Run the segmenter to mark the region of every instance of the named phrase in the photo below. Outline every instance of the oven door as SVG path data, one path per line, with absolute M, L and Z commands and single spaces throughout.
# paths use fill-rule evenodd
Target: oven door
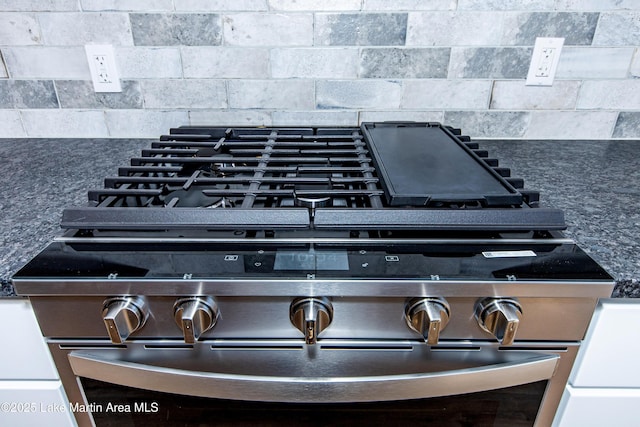
M 348 342 L 336 340 L 312 346 L 301 345 L 299 341 L 256 342 L 224 341 L 204 343 L 188 346 L 163 342 L 134 342 L 118 347 L 70 344 L 58 348 L 65 351 L 69 365 L 82 389 L 83 401 L 72 408 L 81 424 L 87 422 L 82 410 L 90 412 L 96 425 L 238 425 L 370 425 L 384 422 L 399 424 L 407 422 L 459 426 L 534 425 L 548 390 L 567 347 L 540 348 L 502 347 L 487 343 L 460 342 L 430 347 L 420 342 Z

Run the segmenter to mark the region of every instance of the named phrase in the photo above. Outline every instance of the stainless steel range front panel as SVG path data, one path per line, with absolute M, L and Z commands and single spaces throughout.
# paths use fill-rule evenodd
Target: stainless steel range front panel
M 421 337 L 407 326 L 404 309 L 407 298 L 391 297 L 345 297 L 328 295 L 333 306 L 333 322 L 319 337 L 326 339 L 413 339 Z M 215 326 L 203 334 L 202 339 L 234 339 L 241 338 L 264 339 L 298 339 L 302 334 L 290 324 L 289 309 L 293 297 L 216 297 L 220 315 Z M 516 341 L 545 340 L 571 341 L 583 339 L 597 300 L 593 298 L 517 298 L 522 306 L 522 316 L 516 337 Z M 66 337 L 104 339 L 108 337 L 102 317 L 103 304 L 111 295 L 84 297 L 31 297 L 32 302 L 44 335 L 51 338 Z M 448 325 L 440 334 L 441 340 L 480 339 L 493 339 L 492 335 L 482 329 L 474 316 L 474 306 L 479 298 L 450 297 L 442 295 L 450 305 L 451 314 Z M 158 297 L 147 298 L 150 315 L 142 328 L 132 334 L 131 339 L 145 339 L 161 337 L 177 340 L 182 340 L 182 332 L 174 320 L 174 305 L 178 297 Z

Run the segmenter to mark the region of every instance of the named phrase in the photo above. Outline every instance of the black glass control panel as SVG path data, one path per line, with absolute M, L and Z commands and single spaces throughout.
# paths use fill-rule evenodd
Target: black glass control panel
M 404 278 L 432 280 L 503 280 L 508 281 L 528 279 L 553 280 L 613 280 L 610 276 L 579 247 L 572 243 L 544 244 L 496 244 L 492 245 L 456 244 L 396 244 L 382 245 L 298 244 L 271 246 L 267 244 L 226 245 L 214 243 L 144 244 L 100 244 L 69 244 L 55 241 L 17 273 L 16 278 L 84 278 L 101 279 L 146 278 L 271 279 L 277 278 L 290 279 L 393 279 Z

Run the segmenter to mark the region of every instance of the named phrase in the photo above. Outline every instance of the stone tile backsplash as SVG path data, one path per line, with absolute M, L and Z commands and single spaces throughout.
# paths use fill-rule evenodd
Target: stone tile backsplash
M 278 78 L 338 78 L 355 79 L 358 75 L 358 50 L 343 48 L 271 48 L 270 63 L 271 77 Z M 265 70 L 269 69 L 268 61 L 265 61 Z M 268 70 L 264 77 L 268 77 Z
M 220 45 L 222 37 L 220 15 L 216 14 L 137 14 L 130 14 L 131 27 L 134 44 L 138 46 L 172 46 L 176 45 L 195 46 L 203 46 Z
M 618 116 L 617 121 L 613 135 L 613 137 L 620 138 L 637 138 L 640 133 L 640 112 L 621 112 Z
M 41 32 L 34 14 L 0 13 L 0 39 L 3 44 L 12 45 L 38 45 L 41 41 Z
M 381 80 L 327 80 L 319 81 L 316 85 L 316 90 L 317 108 L 322 109 L 395 109 L 399 108 L 402 94 L 402 86 L 399 81 Z
M 226 45 L 233 46 L 313 46 L 313 32 L 314 16 L 310 13 L 275 14 L 269 13 L 234 13 L 224 15 L 224 40 Z
M 468 48 L 454 47 L 452 50 L 451 67 L 449 69 L 449 76 L 452 78 L 507 78 L 520 79 L 527 74 L 533 49 L 529 47 L 478 47 Z
M 0 78 L 7 78 L 8 76 L 6 69 L 6 67 L 4 63 L 4 59 L 0 56 Z
M 448 67 L 450 60 L 450 48 L 408 48 L 404 49 L 392 48 L 367 48 L 361 50 L 360 63 L 360 78 L 400 78 L 404 79 L 427 78 L 446 78 L 448 73 Z
M 129 15 L 125 13 L 101 13 L 85 12 L 83 13 L 58 13 L 38 14 L 37 16 L 42 35 L 43 45 L 54 46 L 74 46 L 88 44 L 113 44 L 119 46 L 133 45 Z M 135 15 L 131 15 L 132 22 Z
M 526 86 L 523 81 L 519 80 L 494 81 L 490 108 L 497 110 L 567 110 L 571 109 L 575 106 L 580 86 L 579 82 L 575 81 L 566 81 L 558 80 L 551 86 L 540 87 L 534 86 Z
M 407 13 L 344 13 L 342 14 L 316 14 L 314 36 L 315 45 L 346 46 L 350 45 L 359 46 L 401 46 L 405 44 L 407 29 Z
M 321 2 L 310 0 L 59 0 L 0 0 L 0 137 L 155 137 L 179 125 L 262 126 L 320 125 L 352 126 L 365 121 L 438 121 L 463 128 L 464 133 L 481 138 L 566 139 L 612 138 L 640 139 L 640 1 L 630 0 L 329 0 Z M 536 37 L 565 37 L 565 43 L 554 83 L 550 88 L 524 85 Z M 121 81 L 122 93 L 96 93 L 93 89 L 84 48 L 85 44 L 112 44 Z
M 599 15 L 598 13 L 574 13 L 562 12 L 558 13 L 538 12 L 528 13 L 506 13 L 505 18 L 502 43 L 508 45 L 533 45 L 536 37 L 565 37 L 565 45 L 590 45 L 593 39 Z
M 58 108 L 59 106 L 52 81 L 30 80 L 6 80 L 0 80 L 0 108 L 6 109 L 39 108 Z
M 227 108 L 227 95 L 224 81 L 220 80 L 206 79 L 164 79 L 160 80 L 146 80 L 142 81 L 142 85 L 144 96 L 144 104 L 146 108 L 158 109 L 167 108 L 217 108 L 222 109 Z
M 121 82 L 122 92 L 112 93 L 98 93 L 94 92 L 92 81 L 76 80 L 67 80 L 65 81 L 56 81 L 55 85 L 60 103 L 60 107 L 65 108 L 100 109 L 136 109 L 143 108 L 143 101 L 140 82 L 136 81 L 122 80 Z
M 601 13 L 599 24 L 594 41 L 594 45 L 607 46 L 617 46 L 640 45 L 640 10 L 640 5 L 636 4 L 633 11 L 627 11 L 609 12 Z

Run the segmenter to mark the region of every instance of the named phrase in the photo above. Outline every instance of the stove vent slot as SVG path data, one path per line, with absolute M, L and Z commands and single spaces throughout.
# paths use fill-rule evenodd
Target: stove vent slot
M 194 347 L 193 345 L 187 344 L 147 344 L 143 346 L 145 350 L 178 350 L 193 349 Z
M 227 350 L 236 351 L 280 351 L 285 350 L 290 351 L 294 350 L 297 351 L 305 349 L 302 344 L 298 345 L 271 345 L 257 344 L 253 345 L 249 344 L 214 344 L 209 348 L 213 351 L 229 351 Z
M 563 353 L 568 351 L 568 347 L 558 346 L 501 346 L 498 351 L 512 351 L 510 352 L 524 351 L 528 352 L 535 351 L 541 351 L 558 353 L 559 352 L 563 352 Z
M 404 352 L 409 351 L 413 351 L 413 346 L 408 344 L 406 345 L 356 345 L 358 344 L 351 345 L 337 345 L 330 344 L 326 345 L 321 345 L 321 350 L 340 351 L 372 351 L 376 352 L 389 351 L 400 351 Z
M 112 344 L 59 344 L 59 349 L 64 350 L 93 350 L 116 349 L 125 349 L 129 346 L 122 344 L 116 345 Z
M 432 352 L 453 352 L 451 351 L 460 352 L 482 351 L 480 346 L 456 345 L 438 345 L 436 346 L 432 346 L 431 349 Z

